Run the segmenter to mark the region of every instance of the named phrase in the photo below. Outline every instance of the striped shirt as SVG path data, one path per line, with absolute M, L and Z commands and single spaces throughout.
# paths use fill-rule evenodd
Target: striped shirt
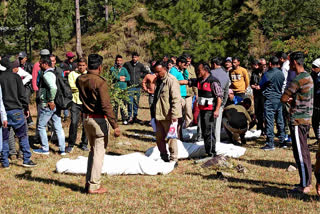
M 310 125 L 311 123 L 311 119 L 313 111 L 313 98 L 314 86 L 312 78 L 310 74 L 305 71 L 297 75 L 294 80 L 293 79 L 288 89 L 286 89 L 283 96 L 287 99 L 288 98 L 293 98 L 293 102 L 291 104 L 290 114 L 290 118 L 292 125 Z

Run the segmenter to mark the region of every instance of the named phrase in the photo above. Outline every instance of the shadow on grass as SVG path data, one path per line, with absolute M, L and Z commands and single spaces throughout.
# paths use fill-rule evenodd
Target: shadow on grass
M 241 158 L 238 160 L 244 161 L 251 164 L 256 165 L 262 166 L 265 167 L 269 167 L 282 169 L 286 169 L 291 165 L 295 166 L 296 164 L 292 162 L 281 161 L 275 160 L 249 160 L 241 159 Z
M 152 135 L 152 136 L 155 134 L 153 133 L 155 132 L 146 130 L 134 129 L 127 129 L 126 132 L 132 132 L 137 134 L 146 135 Z
M 55 179 L 36 177 L 32 176 L 32 171 L 28 170 L 23 173 L 14 176 L 18 179 L 31 181 L 35 181 L 40 183 L 49 184 L 54 184 L 54 185 L 63 187 L 71 189 L 71 190 L 76 192 L 80 192 L 84 193 L 85 192 L 85 188 L 77 185 L 76 184 L 72 184 L 66 183 Z
M 232 186 L 228 186 L 233 189 L 246 190 L 254 192 L 260 194 L 262 194 L 274 197 L 285 198 L 293 198 L 298 200 L 302 200 L 305 202 L 311 202 L 317 200 L 319 200 L 319 197 L 315 195 L 311 195 L 299 193 L 295 192 L 290 189 L 286 188 L 281 188 L 273 186 L 256 187 L 249 188 L 245 187 L 237 186 L 230 185 Z
M 124 133 L 123 136 L 130 138 L 137 139 L 135 140 L 140 140 L 146 142 L 155 142 L 155 139 L 154 139 L 150 137 L 145 137 L 142 135 L 135 135 Z
M 189 173 L 192 175 L 201 176 L 205 179 L 223 180 L 227 182 L 238 183 L 242 183 L 252 185 L 257 185 L 261 187 L 247 187 L 241 186 L 229 185 L 230 188 L 242 190 L 246 190 L 251 191 L 256 193 L 260 193 L 271 196 L 275 197 L 284 198 L 294 198 L 308 202 L 314 201 L 315 200 L 319 200 L 319 197 L 314 195 L 309 195 L 298 193 L 292 191 L 293 185 L 282 183 L 266 181 L 255 180 L 230 177 L 222 177 L 219 175 L 214 174 L 208 175 L 202 175 L 199 173 Z M 276 185 L 283 186 L 283 188 L 277 187 L 271 185 Z

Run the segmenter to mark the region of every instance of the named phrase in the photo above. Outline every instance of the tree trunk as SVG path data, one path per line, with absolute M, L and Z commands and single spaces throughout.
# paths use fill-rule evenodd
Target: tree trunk
M 105 0 L 105 15 L 106 27 L 108 23 L 109 10 L 108 12 L 108 0 Z
M 79 0 L 75 0 L 76 17 L 76 53 L 78 58 L 82 57 L 83 55 L 83 53 L 81 43 L 81 28 L 80 19 L 80 15 Z

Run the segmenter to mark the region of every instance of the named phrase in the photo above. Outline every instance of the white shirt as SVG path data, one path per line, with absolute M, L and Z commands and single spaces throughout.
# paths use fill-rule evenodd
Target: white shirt
M 20 67 L 19 68 L 17 73 L 22 79 L 23 85 L 25 85 L 32 80 L 32 75 L 30 74 Z
M 288 73 L 290 69 L 290 61 L 288 60 L 286 60 L 283 64 L 281 69 L 283 73 L 285 78 L 282 90 L 282 92 L 283 94 L 286 87 L 288 74 Z
M 0 108 L 1 118 L 1 122 L 5 121 L 7 120 L 7 116 L 4 105 L 2 98 L 2 90 L 0 85 Z M 2 140 L 1 138 L 0 142 Z

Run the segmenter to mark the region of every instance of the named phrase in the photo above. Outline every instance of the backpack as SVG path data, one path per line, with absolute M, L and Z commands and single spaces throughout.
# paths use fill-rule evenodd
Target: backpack
M 46 72 L 51 72 L 55 74 L 56 78 L 57 91 L 54 102 L 57 107 L 58 108 L 62 110 L 68 109 L 71 106 L 72 102 L 72 98 L 73 98 L 71 89 L 67 81 L 62 75 L 63 74 L 56 69 L 54 70 L 49 70 Z M 43 77 L 43 72 L 41 78 L 40 82 L 40 86 L 45 84 L 42 77 Z

